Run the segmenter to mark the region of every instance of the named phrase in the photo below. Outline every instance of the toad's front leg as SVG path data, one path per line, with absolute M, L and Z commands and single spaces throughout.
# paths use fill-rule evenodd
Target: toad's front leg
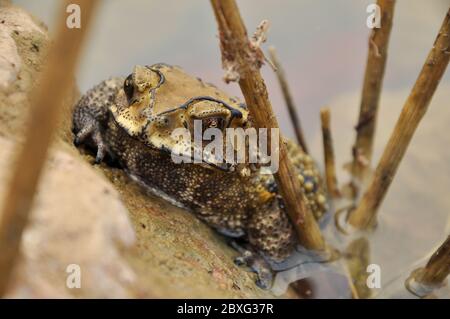
M 235 259 L 235 264 L 248 266 L 251 270 L 257 274 L 258 278 L 256 282 L 259 287 L 266 289 L 271 288 L 274 274 L 270 262 L 282 262 L 292 254 L 295 248 L 296 240 L 294 230 L 289 221 L 288 217 L 282 208 L 278 199 L 275 198 L 254 210 L 249 219 L 247 226 L 247 244 L 245 248 L 234 241 L 230 243 L 241 255 Z
M 97 85 L 86 93 L 79 101 L 75 107 L 73 115 L 73 133 L 75 134 L 74 145 L 84 145 L 96 149 L 96 156 L 95 163 L 100 163 L 109 151 L 107 143 L 104 140 L 104 132 L 106 128 L 107 122 L 110 115 L 109 108 L 114 102 L 116 94 L 123 84 L 123 78 L 112 78 L 112 79 L 104 81 Z
M 238 266 L 245 266 L 250 268 L 252 272 L 256 273 L 257 276 L 256 283 L 257 286 L 263 289 L 268 289 L 272 286 L 273 282 L 273 272 L 269 263 L 261 256 L 257 253 L 247 248 L 243 245 L 239 244 L 236 240 L 231 240 L 230 244 L 240 255 L 234 259 L 234 263 Z

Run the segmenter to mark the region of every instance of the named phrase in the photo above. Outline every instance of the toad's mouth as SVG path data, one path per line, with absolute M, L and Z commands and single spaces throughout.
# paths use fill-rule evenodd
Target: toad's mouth
M 233 162 L 227 162 L 226 159 L 222 159 L 217 157 L 213 154 L 205 152 L 204 149 L 200 152 L 196 152 L 193 148 L 193 151 L 188 153 L 186 152 L 184 153 L 168 149 L 163 149 L 167 154 L 171 156 L 171 160 L 176 164 L 182 165 L 184 164 L 193 165 L 191 164 L 203 166 L 208 169 L 219 170 L 226 173 L 230 173 L 235 171 L 238 164 Z
M 221 171 L 229 173 L 230 172 L 234 172 L 236 167 L 236 164 L 224 163 L 210 163 L 206 162 L 204 163 L 216 169 L 218 169 Z

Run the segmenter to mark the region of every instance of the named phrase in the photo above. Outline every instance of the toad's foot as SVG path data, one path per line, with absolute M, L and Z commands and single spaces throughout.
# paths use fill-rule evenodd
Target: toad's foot
M 262 257 L 255 253 L 243 247 L 235 241 L 231 241 L 230 245 L 240 253 L 240 256 L 236 257 L 234 261 L 236 265 L 241 266 L 245 266 L 249 267 L 252 271 L 256 273 L 257 275 L 256 285 L 263 289 L 268 289 L 272 286 L 273 280 L 273 272 L 270 266 Z
M 123 79 L 119 78 L 113 78 L 102 82 L 90 90 L 80 99 L 75 107 L 73 115 L 73 131 L 75 135 L 74 144 L 77 146 L 82 144 L 89 147 L 96 149 L 96 156 L 95 163 L 101 163 L 107 154 L 112 155 L 107 146 L 103 137 L 109 117 L 109 108 L 113 103 L 116 93 L 123 83 Z
M 79 131 L 75 133 L 75 137 L 74 142 L 75 146 L 78 146 L 86 143 L 94 146 L 97 150 L 95 160 L 96 165 L 100 163 L 105 159 L 106 153 L 110 153 L 101 133 L 101 129 L 98 123 L 93 119 L 90 120 L 85 120 L 84 125 Z

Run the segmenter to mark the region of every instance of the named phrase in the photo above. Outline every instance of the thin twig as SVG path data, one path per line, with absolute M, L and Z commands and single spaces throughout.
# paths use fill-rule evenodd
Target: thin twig
M 6 193 L 5 200 L 0 218 L 0 297 L 5 294 L 16 261 L 19 254 L 19 249 L 23 232 L 28 220 L 36 188 L 46 157 L 56 125 L 64 98 L 68 93 L 72 84 L 72 79 L 84 38 L 87 33 L 89 24 L 93 16 L 93 11 L 97 1 L 83 0 L 69 0 L 63 6 L 59 16 L 59 27 L 54 45 L 50 53 L 47 66 L 42 76 L 40 83 L 32 93 L 32 107 L 30 111 L 30 123 L 27 129 L 24 144 L 18 151 L 18 156 L 14 168 L 9 188 Z M 66 8 L 71 3 L 77 3 L 81 9 L 81 19 L 82 27 L 70 29 L 66 26 Z
M 449 62 L 450 56 L 450 8 L 445 17 L 442 27 L 411 92 L 405 104 L 392 134 L 385 149 L 381 159 L 377 167 L 373 178 L 358 207 L 350 213 L 349 219 L 349 223 L 355 227 L 361 229 L 367 228 L 375 222 L 377 210 L 386 194 L 416 129 L 427 110 L 432 97 L 442 77 Z
M 395 0 L 378 0 L 377 3 L 381 10 L 381 28 L 374 28 L 369 39 L 368 52 L 359 116 L 358 123 L 355 128 L 357 133 L 356 140 L 353 148 L 352 177 L 362 182 L 367 175 L 370 169 L 378 109 L 379 102 L 387 58 L 388 44 L 392 26 L 394 11 Z
M 238 75 L 239 84 L 244 96 L 247 105 L 254 119 L 256 126 L 260 128 L 279 128 L 277 120 L 268 97 L 268 93 L 263 79 L 260 73 L 260 68 L 264 61 L 264 56 L 260 48 L 249 41 L 246 30 L 235 1 L 231 0 L 211 0 L 212 5 L 219 28 L 221 50 L 222 54 L 222 63 L 228 74 Z M 312 213 L 306 204 L 306 199 L 301 190 L 301 186 L 294 169 L 288 156 L 286 145 L 282 142 L 279 145 L 279 169 L 274 175 L 286 205 L 287 212 L 296 230 L 300 243 L 307 248 L 321 251 L 325 251 L 325 243 Z M 279 140 L 283 141 L 282 136 Z
M 278 58 L 276 51 L 274 47 L 269 48 L 270 57 L 272 62 L 275 67 L 275 71 L 287 106 L 296 137 L 297 141 L 302 148 L 305 153 L 309 152 L 303 132 L 295 104 L 292 97 L 285 73 Z
M 345 274 L 352 298 L 353 299 L 360 299 L 360 297 L 357 289 L 356 288 L 355 284 L 354 284 L 351 272 L 350 272 L 348 264 L 342 259 L 340 259 L 339 262 L 340 266 L 343 270 Z
M 330 128 L 330 112 L 329 108 L 323 108 L 320 112 L 322 128 L 323 143 L 325 166 L 325 174 L 328 193 L 333 197 L 338 197 L 341 195 L 338 187 L 337 182 L 335 164 L 335 160 L 332 135 Z

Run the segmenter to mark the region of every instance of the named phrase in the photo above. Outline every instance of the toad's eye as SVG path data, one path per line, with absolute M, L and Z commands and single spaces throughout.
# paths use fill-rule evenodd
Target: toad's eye
M 206 118 L 202 120 L 203 131 L 204 131 L 209 128 L 217 128 L 222 130 L 223 128 L 224 123 L 224 119 L 220 117 L 209 117 L 211 118 Z
M 134 91 L 134 87 L 131 73 L 126 79 L 125 79 L 123 88 L 128 100 L 129 101 L 130 101 L 133 95 Z

